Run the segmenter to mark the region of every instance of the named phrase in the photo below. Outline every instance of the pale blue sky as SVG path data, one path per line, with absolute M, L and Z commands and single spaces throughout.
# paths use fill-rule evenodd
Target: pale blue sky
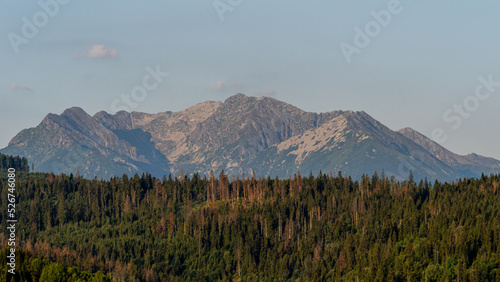
M 206 100 L 222 100 L 239 91 L 252 96 L 270 95 L 308 111 L 321 112 L 336 110 L 363 110 L 394 130 L 409 126 L 430 137 L 435 128 L 441 128 L 449 137 L 441 144 L 459 154 L 474 152 L 500 159 L 500 150 L 497 145 L 500 138 L 500 86 L 485 100 L 481 100 L 474 111 L 455 129 L 457 114 L 450 113 L 455 122 L 446 122 L 442 115 L 456 104 L 463 104 L 467 97 L 474 95 L 480 76 L 500 82 L 500 38 L 498 34 L 500 1 L 400 1 L 399 10 L 371 41 L 347 62 L 339 46 L 343 42 L 354 46 L 355 28 L 364 29 L 374 18 L 371 12 L 384 10 L 395 1 L 274 1 L 250 0 L 234 1 L 221 0 L 215 3 L 236 3 L 221 19 L 211 1 L 132 1 L 128 0 L 88 1 L 65 0 L 44 25 L 44 11 L 37 1 L 1 1 L 0 6 L 0 93 L 2 100 L 0 107 L 0 149 L 21 129 L 36 126 L 49 112 L 59 114 L 68 107 L 80 106 L 91 115 L 101 110 L 113 111 L 112 103 L 124 94 L 129 95 L 134 87 L 143 85 L 143 78 L 148 74 L 147 67 L 169 73 L 168 77 L 150 90 L 144 100 L 138 101 L 131 110 L 148 112 L 177 111 Z M 13 34 L 23 38 L 24 17 L 33 24 L 35 17 L 41 27 L 15 49 L 11 43 Z M 59 3 L 54 0 L 41 0 L 40 3 Z

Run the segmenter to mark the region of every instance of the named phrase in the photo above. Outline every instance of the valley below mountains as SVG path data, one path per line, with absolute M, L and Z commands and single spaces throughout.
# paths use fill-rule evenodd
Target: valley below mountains
M 0 153 L 26 157 L 37 171 L 60 173 L 78 173 L 87 178 L 104 178 L 148 172 L 157 177 L 170 174 L 197 173 L 209 175 L 212 170 L 216 175 L 222 170 L 230 175 L 250 175 L 286 178 L 300 171 L 302 175 L 340 172 L 356 179 L 365 174 L 384 173 L 397 179 L 407 179 L 411 169 L 415 179 L 422 179 L 447 181 L 467 177 L 478 177 L 482 174 L 500 173 L 500 161 L 474 154 L 463 156 L 451 152 L 420 133 L 410 128 L 393 131 L 364 112 L 334 111 L 323 113 L 306 112 L 294 106 L 269 97 L 252 97 L 237 93 L 223 102 L 206 101 L 178 112 L 165 112 L 154 114 L 122 111 L 112 114 L 102 111 L 90 116 L 81 108 L 69 108 L 60 115 L 48 114 L 37 127 L 26 129 L 18 133 Z

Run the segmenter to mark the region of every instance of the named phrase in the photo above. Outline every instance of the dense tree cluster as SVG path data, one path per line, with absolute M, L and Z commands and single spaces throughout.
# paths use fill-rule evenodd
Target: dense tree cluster
M 500 175 L 461 180 L 454 183 L 398 181 L 376 173 L 356 181 L 340 174 L 303 177 L 299 173 L 288 179 L 279 179 L 248 177 L 233 178 L 221 173 L 218 177 L 182 176 L 157 179 L 148 175 L 114 178 L 108 181 L 88 180 L 70 175 L 21 175 L 17 185 L 19 226 L 18 235 L 26 259 L 25 270 L 37 279 L 43 275 L 83 275 L 104 281 L 111 277 L 119 281 L 151 281 L 274 280 L 303 280 L 416 281 L 498 281 L 500 277 Z M 7 210 L 6 183 L 1 183 L 0 210 Z M 0 213 L 0 229 L 6 230 L 5 213 Z M 5 238 L 0 233 L 0 243 L 5 245 Z M 0 261 L 0 269 L 6 265 Z
M 10 169 L 8 168 L 13 168 L 17 171 L 19 171 L 28 172 L 29 170 L 28 160 L 27 159 L 22 157 L 16 156 L 5 155 L 0 153 L 0 171 L 4 171 Z
M 2 272 L 0 280 L 8 282 L 13 281 L 45 281 L 49 282 L 60 281 L 81 281 L 112 282 L 111 275 L 106 276 L 100 271 L 93 273 L 85 271 L 81 271 L 76 267 L 71 267 L 65 266 L 57 262 L 52 261 L 48 259 L 42 259 L 34 257 L 30 252 L 23 250 L 16 251 L 16 270 L 14 275 L 8 274 L 6 267 L 2 268 Z M 0 265 L 5 266 L 9 262 L 6 258 L 9 253 L 7 248 L 0 252 Z

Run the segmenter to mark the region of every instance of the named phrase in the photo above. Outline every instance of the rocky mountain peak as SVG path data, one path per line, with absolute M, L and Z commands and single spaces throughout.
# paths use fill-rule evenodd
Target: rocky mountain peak
M 73 172 L 78 168 L 82 175 L 104 177 L 148 171 L 159 177 L 180 170 L 204 173 L 223 170 L 232 174 L 255 172 L 263 176 L 275 176 L 286 177 L 297 172 L 341 171 L 355 178 L 384 169 L 386 173 L 404 179 L 408 174 L 405 168 L 412 169 L 416 177 L 445 180 L 500 171 L 500 161 L 473 154 L 465 156 L 456 155 L 411 128 L 403 128 L 396 133 L 363 111 L 334 111 L 323 113 L 306 112 L 297 107 L 271 97 L 253 97 L 239 93 L 228 98 L 224 102 L 206 101 L 177 112 L 162 112 L 154 114 L 122 111 L 112 114 L 102 111 L 91 117 L 83 109 L 76 107 L 69 108 L 60 115 L 50 114 L 35 128 L 25 129 L 14 137 L 2 153 L 27 157 L 37 171 Z
M 91 118 L 82 108 L 78 107 L 72 107 L 67 109 L 60 115 L 63 117 L 67 117 L 73 119 L 86 119 Z
M 411 136 L 414 138 L 427 138 L 426 136 L 415 130 L 409 127 L 405 127 L 405 128 L 400 129 L 395 132 L 397 132 L 408 137 Z
M 227 98 L 224 102 L 225 103 L 230 103 L 242 101 L 246 101 L 254 99 L 257 99 L 254 97 L 248 96 L 242 93 L 237 93 Z

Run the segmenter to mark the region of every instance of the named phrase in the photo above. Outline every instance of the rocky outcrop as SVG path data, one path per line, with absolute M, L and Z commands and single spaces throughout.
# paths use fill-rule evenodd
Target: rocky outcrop
M 356 178 L 377 171 L 402 179 L 406 178 L 411 170 L 416 178 L 451 180 L 462 177 L 479 176 L 483 173 L 500 172 L 500 164 L 497 160 L 476 155 L 458 156 L 409 127 L 396 132 L 391 130 L 364 112 L 338 111 L 323 113 L 306 112 L 294 106 L 269 97 L 250 97 L 243 94 L 237 94 L 222 102 L 207 101 L 178 112 L 165 112 L 154 114 L 121 111 L 113 115 L 102 111 L 91 117 L 80 108 L 69 108 L 60 115 L 50 114 L 36 127 L 24 130 L 14 137 L 2 153 L 24 156 L 35 165 L 35 170 L 71 173 L 78 170 L 80 174 L 90 178 L 119 176 L 123 174 L 141 173 L 147 171 L 158 177 L 178 171 L 208 173 L 212 170 L 218 172 L 223 170 L 231 174 L 255 173 L 259 175 L 287 177 L 299 171 L 303 173 L 334 172 L 341 171 Z

